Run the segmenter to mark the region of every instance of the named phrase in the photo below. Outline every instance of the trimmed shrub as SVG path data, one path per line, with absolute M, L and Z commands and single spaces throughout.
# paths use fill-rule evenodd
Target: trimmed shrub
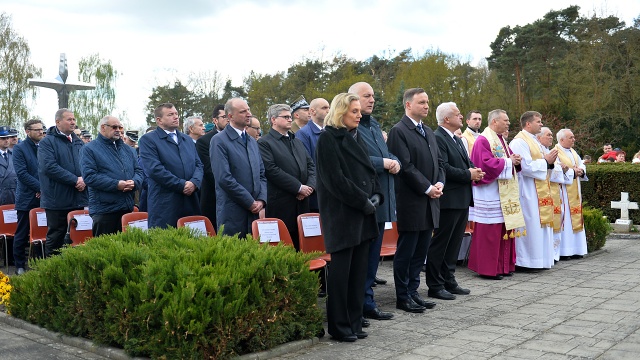
M 605 245 L 607 235 L 611 232 L 611 227 L 607 218 L 603 214 L 601 210 L 585 206 L 583 209 L 584 227 L 587 240 L 587 248 L 588 252 L 592 252 L 601 248 Z
M 605 163 L 601 164 L 591 164 L 587 165 L 587 174 L 589 181 L 581 182 L 583 202 L 595 208 L 601 209 L 604 215 L 608 217 L 610 224 L 620 217 L 620 210 L 616 209 L 611 209 L 611 201 L 616 201 L 620 200 L 620 192 L 628 192 L 630 201 L 640 202 L 640 183 L 637 178 L 640 178 L 640 165 L 628 163 Z M 640 224 L 640 210 L 631 210 L 629 213 L 630 219 L 636 224 Z
M 315 255 L 296 253 L 293 248 L 285 246 L 262 246 L 256 241 L 224 236 L 200 237 L 186 229 L 152 229 L 147 232 L 132 228 L 125 233 L 91 239 L 83 246 L 63 249 L 60 255 L 36 262 L 31 271 L 15 279 L 9 309 L 12 315 L 57 332 L 89 338 L 99 343 L 121 347 L 134 356 L 148 356 L 153 358 L 218 359 L 268 349 L 288 341 L 310 338 L 321 331 L 323 316 L 317 305 L 318 276 L 308 270 L 307 261 Z

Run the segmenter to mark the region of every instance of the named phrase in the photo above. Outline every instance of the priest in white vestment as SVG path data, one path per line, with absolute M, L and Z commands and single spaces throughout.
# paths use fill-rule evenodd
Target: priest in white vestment
M 510 143 L 511 150 L 522 157 L 521 170 L 518 174 L 520 188 L 520 200 L 525 222 L 526 229 L 521 229 L 522 235 L 516 241 L 516 266 L 529 269 L 551 268 L 554 264 L 555 254 L 553 244 L 554 240 L 553 231 L 553 216 L 554 206 L 549 185 L 547 180 L 548 170 L 552 170 L 559 150 L 553 149 L 546 154 L 543 147 L 537 139 L 536 135 L 540 133 L 542 127 L 541 114 L 534 111 L 527 111 L 520 118 L 522 130 Z
M 559 261 L 560 254 L 559 249 L 561 238 L 562 210 L 562 203 L 560 193 L 562 183 L 563 184 L 570 184 L 573 178 L 568 176 L 567 172 L 570 168 L 559 161 L 559 159 L 556 159 L 553 170 L 548 170 L 548 179 L 552 197 L 554 203 L 553 224 L 553 237 L 554 261 Z M 549 153 L 550 149 L 553 145 L 553 132 L 547 127 L 542 127 L 540 133 L 536 136 L 538 140 L 543 146 L 545 154 Z
M 571 180 L 569 184 L 562 185 L 561 190 L 561 196 L 563 204 L 562 211 L 562 221 L 561 238 L 559 252 L 561 259 L 576 258 L 582 258 L 587 252 L 587 246 L 582 210 L 581 181 L 588 181 L 586 174 L 586 167 L 578 154 L 573 148 L 575 141 L 575 137 L 570 129 L 561 129 L 556 135 L 558 142 L 556 148 L 558 151 L 558 160 L 563 164 L 570 168 L 566 173 Z

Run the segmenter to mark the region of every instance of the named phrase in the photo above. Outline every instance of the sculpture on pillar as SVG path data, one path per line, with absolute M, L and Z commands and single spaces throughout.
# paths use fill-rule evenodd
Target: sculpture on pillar
M 78 90 L 90 90 L 95 89 L 95 85 L 81 82 L 67 82 L 68 72 L 67 60 L 65 53 L 60 53 L 59 74 L 55 79 L 29 79 L 29 83 L 30 85 L 54 89 L 58 94 L 58 108 L 68 108 L 69 100 L 69 93 Z

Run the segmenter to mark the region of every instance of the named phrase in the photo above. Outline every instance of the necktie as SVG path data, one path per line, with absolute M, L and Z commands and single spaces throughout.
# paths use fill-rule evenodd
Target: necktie
M 72 142 L 72 136 L 71 135 L 67 135 L 68 140 L 71 142 Z
M 241 137 L 243 141 L 246 145 L 247 142 L 247 139 L 246 134 L 247 133 L 243 132 L 241 133 Z
M 2 155 L 4 159 L 4 160 L 8 162 L 8 159 L 7 152 L 4 152 Z
M 422 123 L 418 123 L 417 126 L 417 128 L 420 133 L 423 137 L 426 137 L 426 133 L 424 129 L 423 130 L 423 126 Z
M 466 151 L 462 143 L 461 139 L 454 135 L 453 140 L 454 138 L 454 140 L 462 150 L 466 153 Z
M 170 135 L 173 140 L 176 144 L 178 143 L 177 134 L 175 133 L 170 133 Z

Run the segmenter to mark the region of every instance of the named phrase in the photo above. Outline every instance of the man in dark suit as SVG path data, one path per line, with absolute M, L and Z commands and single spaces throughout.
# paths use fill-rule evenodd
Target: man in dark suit
M 267 181 L 267 200 L 269 205 L 266 209 L 266 217 L 281 219 L 286 225 L 296 249 L 299 250 L 297 219 L 298 215 L 309 212 L 309 197 L 315 190 L 316 185 L 315 164 L 302 143 L 290 130 L 292 122 L 291 109 L 287 104 L 276 104 L 269 107 L 268 114 L 272 127 L 268 134 L 258 139 L 258 145 L 263 162 Z
M 473 206 L 472 181 L 480 180 L 484 175 L 481 169 L 474 166 L 470 160 L 461 139 L 454 135 L 454 132 L 462 127 L 462 115 L 454 102 L 448 102 L 439 105 L 436 111 L 436 117 L 439 126 L 435 133 L 440 155 L 443 160 L 446 173 L 446 181 L 440 201 L 440 221 L 439 226 L 435 231 L 428 250 L 426 280 L 429 296 L 445 300 L 452 300 L 456 298 L 455 294 L 464 295 L 470 294 L 470 290 L 461 288 L 455 280 L 455 271 L 457 258 L 468 219 L 469 206 Z
M 139 142 L 141 163 L 148 178 L 148 201 L 149 227 L 156 227 L 165 228 L 169 226 L 175 227 L 179 218 L 187 216 L 200 214 L 200 206 L 198 192 L 202 182 L 203 172 L 203 165 L 198 156 L 192 138 L 178 131 L 179 125 L 179 117 L 176 109 L 172 103 L 163 103 L 156 108 L 154 114 L 158 128 L 142 137 Z
M 390 152 L 397 156 L 401 164 L 401 169 L 395 183 L 397 211 L 397 223 L 399 235 L 396 253 L 394 257 L 394 276 L 397 300 L 396 307 L 407 312 L 423 312 L 428 308 L 434 307 L 435 303 L 423 300 L 418 293 L 421 269 L 426 257 L 433 229 L 439 226 L 439 198 L 442 194 L 445 174 L 444 165 L 438 151 L 437 143 L 432 130 L 421 122 L 428 115 L 429 99 L 423 88 L 413 88 L 405 91 L 403 98 L 405 116 L 390 130 L 387 143 Z
M 13 162 L 18 180 L 17 185 L 15 207 L 17 214 L 17 226 L 14 238 L 13 250 L 16 272 L 19 275 L 24 273 L 27 265 L 27 259 L 25 255 L 25 250 L 29 241 L 30 224 L 29 223 L 29 210 L 40 206 L 40 183 L 38 173 L 38 163 L 37 156 L 38 144 L 44 136 L 45 125 L 41 120 L 35 119 L 29 120 L 24 124 L 24 129 L 27 135 L 25 140 L 16 145 L 13 150 Z
M 196 148 L 201 161 L 203 164 L 203 179 L 200 194 L 200 206 L 201 214 L 209 219 L 217 232 L 216 211 L 215 178 L 212 170 L 209 149 L 212 137 L 225 128 L 228 122 L 224 109 L 224 105 L 219 104 L 214 108 L 213 115 L 214 128 L 196 141 Z M 222 129 L 217 127 L 222 125 Z
M 225 109 L 230 125 L 212 139 L 210 149 L 210 159 L 216 183 L 216 197 L 217 219 L 218 227 L 224 226 L 222 233 L 229 235 L 239 234 L 239 237 L 244 238 L 251 230 L 251 222 L 258 218 L 259 212 L 267 205 L 267 186 L 264 167 L 256 140 L 246 134 L 245 129 L 250 122 L 252 117 L 248 104 L 242 98 L 232 98 L 226 102 Z

